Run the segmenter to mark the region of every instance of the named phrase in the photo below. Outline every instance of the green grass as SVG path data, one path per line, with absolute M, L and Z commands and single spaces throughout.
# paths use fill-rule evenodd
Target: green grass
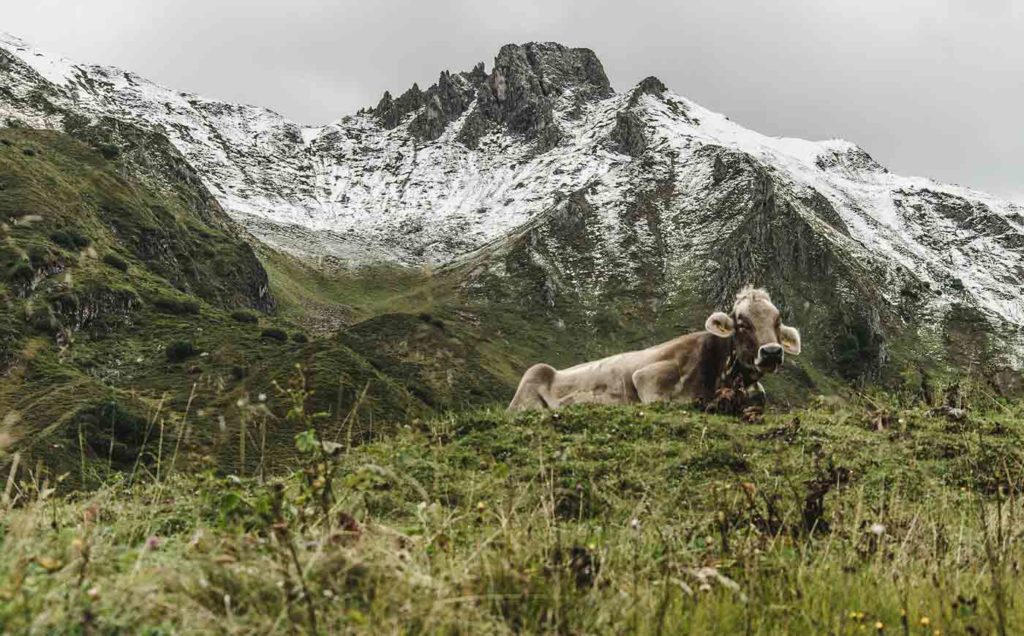
M 320 448 L 310 434 L 299 440 L 306 457 L 292 476 L 261 478 L 259 470 L 229 477 L 174 472 L 173 430 L 147 443 L 162 462 L 85 494 L 64 498 L 52 493 L 53 478 L 12 488 L 13 507 L 0 523 L 0 629 L 10 633 L 512 633 L 695 633 L 817 634 L 900 633 L 1015 633 L 1024 628 L 1020 563 L 1023 410 L 1017 405 L 996 405 L 959 423 L 893 402 L 828 404 L 772 414 L 755 426 L 678 407 L 581 408 L 512 417 L 487 409 L 439 419 L 414 420 L 379 441 L 349 448 L 344 429 L 315 421 L 295 385 L 279 398 L 293 407 L 293 424 L 317 427 L 320 438 L 341 444 Z M 255 422 L 244 452 L 258 458 L 260 432 Z
M 355 269 L 334 268 L 323 264 L 315 265 L 289 255 L 261 247 L 259 255 L 266 269 L 278 304 L 277 316 L 303 326 L 316 333 L 327 334 L 382 313 L 398 311 L 412 313 L 430 309 L 435 303 L 434 293 L 438 286 L 433 283 L 430 273 L 419 269 L 384 266 L 378 266 Z

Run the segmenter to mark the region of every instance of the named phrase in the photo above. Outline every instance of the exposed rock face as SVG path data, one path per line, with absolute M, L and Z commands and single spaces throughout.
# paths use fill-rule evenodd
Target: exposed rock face
M 466 111 L 473 100 L 475 91 L 472 84 L 473 74 L 453 75 L 446 71 L 441 74 L 438 82 L 427 91 L 424 100 L 424 108 L 413 120 L 410 125 L 410 131 L 424 139 L 429 140 L 438 139 L 450 123 L 455 121 Z
M 653 76 L 648 76 L 639 83 L 635 88 L 630 99 L 630 105 L 635 105 L 639 100 L 640 96 L 647 94 L 659 98 L 663 96 L 667 89 L 663 82 L 659 79 Z
M 648 144 L 644 129 L 644 124 L 641 118 L 634 112 L 628 110 L 616 114 L 616 124 L 611 133 L 612 149 L 617 152 L 635 157 L 640 156 L 646 149 Z
M 562 135 L 554 120 L 555 99 L 570 90 L 578 90 L 584 99 L 599 99 L 608 97 L 612 92 L 601 63 L 590 49 L 570 49 L 555 43 L 541 44 L 532 43 L 523 46 L 507 45 L 500 50 L 490 77 L 480 88 L 478 96 L 481 110 L 492 121 L 506 125 L 510 132 L 522 134 L 531 139 L 541 137 L 545 146 L 553 146 Z

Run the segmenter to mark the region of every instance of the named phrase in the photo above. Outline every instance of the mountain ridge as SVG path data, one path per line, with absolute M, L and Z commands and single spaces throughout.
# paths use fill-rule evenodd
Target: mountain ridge
M 489 74 L 482 64 L 464 73 L 444 73 L 425 91 L 416 86 L 394 99 L 388 92 L 375 107 L 320 127 L 301 127 L 266 109 L 226 104 L 164 89 L 111 67 L 77 66 L 12 44 L 6 39 L 7 63 L 0 70 L 13 88 L 0 97 L 0 114 L 42 128 L 62 125 L 47 113 L 47 102 L 86 116 L 111 116 L 159 127 L 186 157 L 230 216 L 270 247 L 355 267 L 376 263 L 442 267 L 467 275 L 460 285 L 471 297 L 481 270 L 499 276 L 523 276 L 530 301 L 554 311 L 591 306 L 584 322 L 625 288 L 641 294 L 652 308 L 671 306 L 687 296 L 699 306 L 727 302 L 731 286 L 751 281 L 775 286 L 792 311 L 827 303 L 832 309 L 815 317 L 820 333 L 853 309 L 859 326 L 843 326 L 873 358 L 888 359 L 881 341 L 912 325 L 926 324 L 944 338 L 944 319 L 966 307 L 997 343 L 988 348 L 1018 368 L 1024 356 L 1024 207 L 969 188 L 892 174 L 861 148 L 845 140 L 810 141 L 761 135 L 670 91 L 656 78 L 647 78 L 625 93 L 614 93 L 594 52 L 551 43 L 504 46 Z M 787 272 L 813 276 L 819 267 L 831 285 L 812 290 Z M 513 253 L 522 257 L 519 270 L 504 261 Z M 644 320 L 661 321 L 657 309 Z

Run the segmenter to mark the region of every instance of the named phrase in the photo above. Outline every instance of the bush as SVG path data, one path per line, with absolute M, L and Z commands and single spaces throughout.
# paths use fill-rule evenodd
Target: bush
M 288 335 L 284 330 L 277 328 L 266 328 L 261 333 L 261 337 L 265 339 L 270 339 L 285 342 L 288 340 Z
M 308 343 L 309 341 L 308 337 L 304 333 L 300 332 L 296 332 L 292 334 L 292 341 L 298 343 Z
M 120 151 L 119 147 L 113 144 L 103 144 L 98 147 L 101 154 L 105 159 L 110 160 L 116 159 L 120 155 Z
M 166 357 L 169 362 L 180 362 L 199 353 L 192 342 L 180 340 L 171 343 L 167 346 L 165 351 Z
M 50 334 L 55 334 L 60 331 L 61 327 L 60 322 L 49 305 L 36 305 L 26 317 L 27 321 L 33 329 L 40 332 Z
M 53 242 L 66 249 L 71 250 L 81 249 L 87 247 L 92 241 L 75 228 L 64 228 L 66 229 L 57 230 L 51 233 L 50 237 Z
M 29 262 L 23 259 L 19 259 L 7 268 L 5 276 L 9 281 L 19 284 L 26 284 L 30 282 L 35 275 L 35 271 Z
M 445 323 L 440 319 L 433 316 L 429 313 L 425 312 L 418 313 L 418 318 L 422 321 L 435 327 L 441 330 L 445 330 Z
M 27 147 L 23 149 L 23 154 L 27 156 L 34 156 L 36 155 L 36 151 L 33 147 Z
M 252 311 L 241 309 L 231 312 L 231 317 L 237 322 L 254 324 L 258 323 L 259 319 L 258 315 Z
M 200 305 L 198 301 L 191 299 L 184 299 L 172 297 L 160 297 L 155 300 L 154 304 L 156 308 L 163 312 L 177 315 L 188 315 L 186 314 L 196 315 L 200 313 Z
M 115 253 L 106 253 L 102 258 L 103 262 L 108 265 L 123 272 L 127 272 L 129 266 L 127 262 Z

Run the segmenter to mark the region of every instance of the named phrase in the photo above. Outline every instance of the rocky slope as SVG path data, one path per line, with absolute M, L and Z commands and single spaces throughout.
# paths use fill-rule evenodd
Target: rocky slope
M 376 106 L 322 127 L 299 126 L 269 110 L 221 103 L 164 88 L 120 69 L 74 64 L 6 36 L 0 39 L 0 117 L 37 127 L 66 127 L 67 114 L 117 119 L 160 130 L 188 160 L 227 212 L 272 247 L 353 264 L 443 265 L 472 302 L 512 305 L 554 327 L 620 330 L 640 325 L 659 332 L 691 327 L 707 307 L 725 302 L 738 285 L 750 281 L 770 286 L 792 322 L 806 328 L 811 359 L 851 377 L 873 374 L 904 351 L 961 365 L 1021 366 L 1024 348 L 1024 208 L 967 188 L 893 175 L 854 144 L 840 140 L 817 142 L 762 136 L 671 92 L 653 77 L 624 93 L 614 93 L 594 53 L 550 43 L 502 47 L 489 73 L 482 64 L 464 73 L 444 73 L 426 91 L 415 86 L 396 98 L 387 93 Z

